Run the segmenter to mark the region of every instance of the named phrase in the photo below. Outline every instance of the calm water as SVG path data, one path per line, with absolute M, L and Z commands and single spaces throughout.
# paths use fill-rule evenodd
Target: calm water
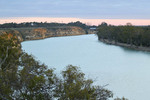
M 85 73 L 88 78 L 92 78 L 95 82 L 96 84 L 103 85 L 109 84 L 106 88 L 112 90 L 115 95 L 115 96 L 122 97 L 124 96 L 130 100 L 150 100 L 150 94 L 149 96 L 150 90 L 150 53 L 145 52 L 126 49 L 118 46 L 108 45 L 98 41 L 97 36 L 95 35 L 80 35 L 80 36 L 58 37 L 54 38 L 50 38 L 42 40 L 28 41 L 22 43 L 22 47 L 27 53 L 32 54 L 39 60 L 44 63 L 48 65 L 52 68 L 56 68 L 56 72 L 58 72 L 58 73 L 62 70 L 64 70 L 65 66 L 69 65 L 70 64 L 74 65 L 79 66 L 84 73 Z

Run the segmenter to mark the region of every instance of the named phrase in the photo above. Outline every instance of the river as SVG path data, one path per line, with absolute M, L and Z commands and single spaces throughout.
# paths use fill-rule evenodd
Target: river
M 22 42 L 22 46 L 23 50 L 28 53 L 34 55 L 37 60 L 39 60 L 47 65 L 51 68 L 56 68 L 56 72 L 60 74 L 60 71 L 64 70 L 67 65 L 71 64 L 80 67 L 82 71 L 86 74 L 86 77 L 91 78 L 95 81 L 95 84 L 102 85 L 102 86 L 108 84 L 109 84 L 106 88 L 113 91 L 114 95 L 114 97 L 123 97 L 123 96 L 129 99 L 130 100 L 150 100 L 150 85 L 149 87 L 150 81 L 150 53 L 146 52 L 133 50 L 117 46 L 111 45 L 106 44 L 98 41 L 97 36 L 93 34 L 89 35 L 71 36 L 61 37 L 57 37 L 49 38 L 41 40 L 28 41 Z

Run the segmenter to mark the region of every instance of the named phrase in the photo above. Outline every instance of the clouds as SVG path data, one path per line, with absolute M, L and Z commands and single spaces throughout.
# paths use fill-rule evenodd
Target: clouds
M 91 18 L 126 18 L 139 19 L 150 18 L 150 12 L 149 14 L 150 9 L 149 4 L 150 6 L 150 1 L 146 0 L 141 1 L 141 0 L 97 0 L 1 0 L 0 3 L 0 17 L 34 17 L 38 16 L 53 17 L 72 17 Z

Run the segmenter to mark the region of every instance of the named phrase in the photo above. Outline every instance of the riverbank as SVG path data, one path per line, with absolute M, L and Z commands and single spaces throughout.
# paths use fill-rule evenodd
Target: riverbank
M 131 44 L 121 43 L 113 41 L 111 41 L 107 39 L 99 39 L 99 41 L 100 41 L 107 44 L 119 46 L 124 47 L 131 49 L 137 50 L 140 51 L 145 51 L 150 52 L 150 47 L 145 47 L 132 45 Z
M 80 27 L 74 26 L 63 26 L 59 27 L 38 27 L 22 28 L 5 28 L 0 29 L 0 35 L 5 34 L 13 34 L 18 37 L 18 38 L 20 42 L 24 41 L 35 40 L 43 39 L 53 37 L 69 36 L 81 35 L 88 34 L 96 34 L 96 32 L 92 30 L 88 29 L 86 29 L 86 30 Z

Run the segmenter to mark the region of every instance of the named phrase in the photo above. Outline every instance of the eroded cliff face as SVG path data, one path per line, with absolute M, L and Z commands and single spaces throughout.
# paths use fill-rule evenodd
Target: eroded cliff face
M 39 28 L 21 28 L 5 29 L 0 29 L 0 34 L 6 34 L 11 33 L 16 35 L 20 41 L 32 40 L 41 39 L 47 38 L 50 37 L 66 36 L 79 35 L 86 34 L 86 31 L 83 29 L 79 27 L 73 26 L 63 26 L 65 27 L 60 27 L 42 28 L 43 27 Z
M 56 27 L 52 28 L 36 28 L 31 30 L 31 32 L 23 32 L 25 33 L 22 32 L 25 37 L 25 40 L 39 39 L 51 37 L 63 36 L 67 36 L 76 35 L 86 34 L 84 30 L 82 28 L 78 27 Z
M 10 34 L 15 37 L 21 42 L 23 41 L 23 37 L 22 36 L 18 30 L 10 29 L 0 29 L 0 35 L 6 35 L 10 36 Z

